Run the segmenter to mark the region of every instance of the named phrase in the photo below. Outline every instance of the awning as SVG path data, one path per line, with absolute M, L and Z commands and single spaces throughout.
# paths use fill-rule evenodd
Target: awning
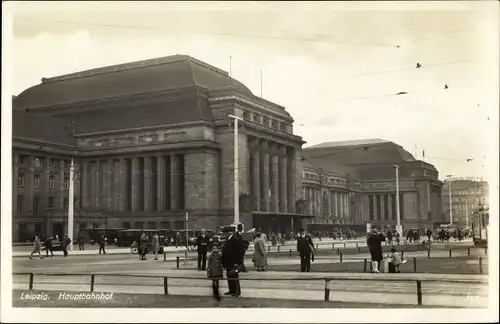
M 313 218 L 316 216 L 314 215 L 305 214 L 289 213 L 285 213 L 269 212 L 259 211 L 255 211 L 251 213 L 253 214 L 251 215 L 260 216 L 279 217 L 289 217 L 308 218 Z

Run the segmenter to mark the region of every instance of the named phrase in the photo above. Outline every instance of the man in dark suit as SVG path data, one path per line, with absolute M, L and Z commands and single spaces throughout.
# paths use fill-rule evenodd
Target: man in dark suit
M 228 240 L 224 245 L 222 257 L 222 261 L 223 265 L 227 272 L 227 278 L 239 278 L 239 273 L 245 251 L 245 247 L 241 233 L 242 231 L 242 226 L 243 225 L 239 224 L 236 231 L 230 236 Z M 241 295 L 241 292 L 239 280 L 228 280 L 229 291 L 224 294 L 227 295 L 231 295 L 237 297 Z
M 202 229 L 201 232 L 200 236 L 197 237 L 196 242 L 198 257 L 198 269 L 199 271 L 207 269 L 206 268 L 206 263 L 209 240 L 209 239 L 206 234 L 204 229 Z
M 311 237 L 305 234 L 305 230 L 301 227 L 300 234 L 297 239 L 297 250 L 300 256 L 301 262 L 301 272 L 310 272 L 311 264 L 311 253 L 316 253 Z

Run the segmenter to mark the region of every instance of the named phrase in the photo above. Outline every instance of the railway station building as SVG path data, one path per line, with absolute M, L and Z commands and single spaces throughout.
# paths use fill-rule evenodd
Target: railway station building
M 75 159 L 75 233 L 81 228 L 157 228 L 180 229 L 185 228 L 185 214 L 189 214 L 189 227 L 194 229 L 209 228 L 233 223 L 233 121 L 228 115 L 241 116 L 239 135 L 239 166 L 240 220 L 246 228 L 261 227 L 269 230 L 296 231 L 312 216 L 306 213 L 302 184 L 302 138 L 293 133 L 293 119 L 285 108 L 256 96 L 243 84 L 229 76 L 227 72 L 188 56 L 176 55 L 160 58 L 100 68 L 49 78 L 43 78 L 41 83 L 26 90 L 13 99 L 13 240 L 20 241 L 31 239 L 34 232 L 60 236 L 67 231 L 67 215 L 70 159 Z

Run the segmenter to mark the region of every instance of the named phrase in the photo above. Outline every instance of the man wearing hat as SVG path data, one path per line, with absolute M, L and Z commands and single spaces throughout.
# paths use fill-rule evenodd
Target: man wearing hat
M 311 264 L 311 253 L 316 253 L 311 237 L 305 233 L 305 229 L 301 228 L 300 233 L 297 239 L 297 250 L 300 256 L 301 262 L 301 272 L 310 272 Z

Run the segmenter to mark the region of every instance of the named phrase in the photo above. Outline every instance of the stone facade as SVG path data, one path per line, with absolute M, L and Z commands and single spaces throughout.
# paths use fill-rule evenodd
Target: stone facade
M 489 205 L 489 190 L 488 183 L 479 178 L 467 177 L 469 178 L 457 178 L 447 179 L 444 183 L 441 194 L 442 196 L 442 205 L 440 206 L 443 218 L 449 222 L 450 218 L 449 191 L 451 187 L 452 209 L 452 221 L 460 226 L 472 226 L 471 218 L 472 214 L 478 210 L 482 206 L 487 208 Z
M 76 96 L 71 103 L 60 105 L 60 98 L 51 99 L 54 103 L 50 104 L 38 94 L 37 85 L 14 99 L 14 109 L 30 111 L 17 117 L 13 140 L 13 239 L 19 241 L 30 239 L 35 231 L 50 235 L 61 235 L 67 231 L 67 208 L 63 200 L 68 197 L 67 186 L 68 162 L 72 156 L 75 162 L 75 234 L 79 228 L 158 228 L 181 229 L 185 227 L 185 214 L 189 213 L 189 228 L 198 229 L 230 224 L 233 220 L 234 197 L 233 136 L 234 131 L 229 113 L 243 118 L 239 132 L 239 179 L 241 220 L 248 229 L 257 224 L 270 230 L 274 219 L 279 219 L 276 230 L 291 230 L 293 226 L 301 226 L 306 215 L 296 210 L 297 201 L 302 201 L 301 151 L 303 142 L 301 138 L 293 134 L 293 120 L 283 107 L 252 95 L 245 87 L 216 68 L 189 57 L 165 59 L 168 64 L 187 64 L 187 76 L 203 72 L 204 84 L 180 85 L 166 90 L 158 91 L 157 87 L 148 94 L 119 96 L 94 100 Z M 33 116 L 70 121 L 73 126 L 72 142 L 65 146 L 59 143 L 65 136 L 54 136 L 50 142 L 39 140 L 36 133 L 26 140 L 24 118 L 34 118 Z M 56 78 L 58 82 L 48 81 L 49 85 L 63 87 L 79 78 L 100 78 L 99 73 L 112 73 L 117 84 L 126 83 L 121 78 L 130 67 L 126 65 L 94 70 Z M 161 60 L 140 65 L 150 68 L 163 64 Z M 109 124 L 102 122 L 112 113 Z M 197 120 L 189 112 L 201 114 Z M 186 105 L 182 110 L 177 105 Z
M 364 225 L 368 222 L 377 227 L 395 226 L 397 222 L 395 165 L 399 165 L 399 188 L 400 220 L 404 228 L 424 228 L 433 227 L 444 219 L 440 210 L 442 182 L 438 181 L 438 172 L 432 165 L 416 160 L 399 146 L 391 142 L 373 139 L 362 142 L 358 141 L 342 143 L 338 145 L 334 142 L 317 145 L 322 149 L 307 148 L 302 151 L 306 155 L 303 174 L 304 195 L 307 202 L 308 213 L 315 216 L 310 219 L 310 224 L 323 224 L 325 228 L 332 228 L 331 224 L 346 225 Z M 349 153 L 359 154 L 359 150 L 363 152 L 362 156 L 348 157 Z M 314 225 L 314 229 L 319 229 L 318 225 Z

